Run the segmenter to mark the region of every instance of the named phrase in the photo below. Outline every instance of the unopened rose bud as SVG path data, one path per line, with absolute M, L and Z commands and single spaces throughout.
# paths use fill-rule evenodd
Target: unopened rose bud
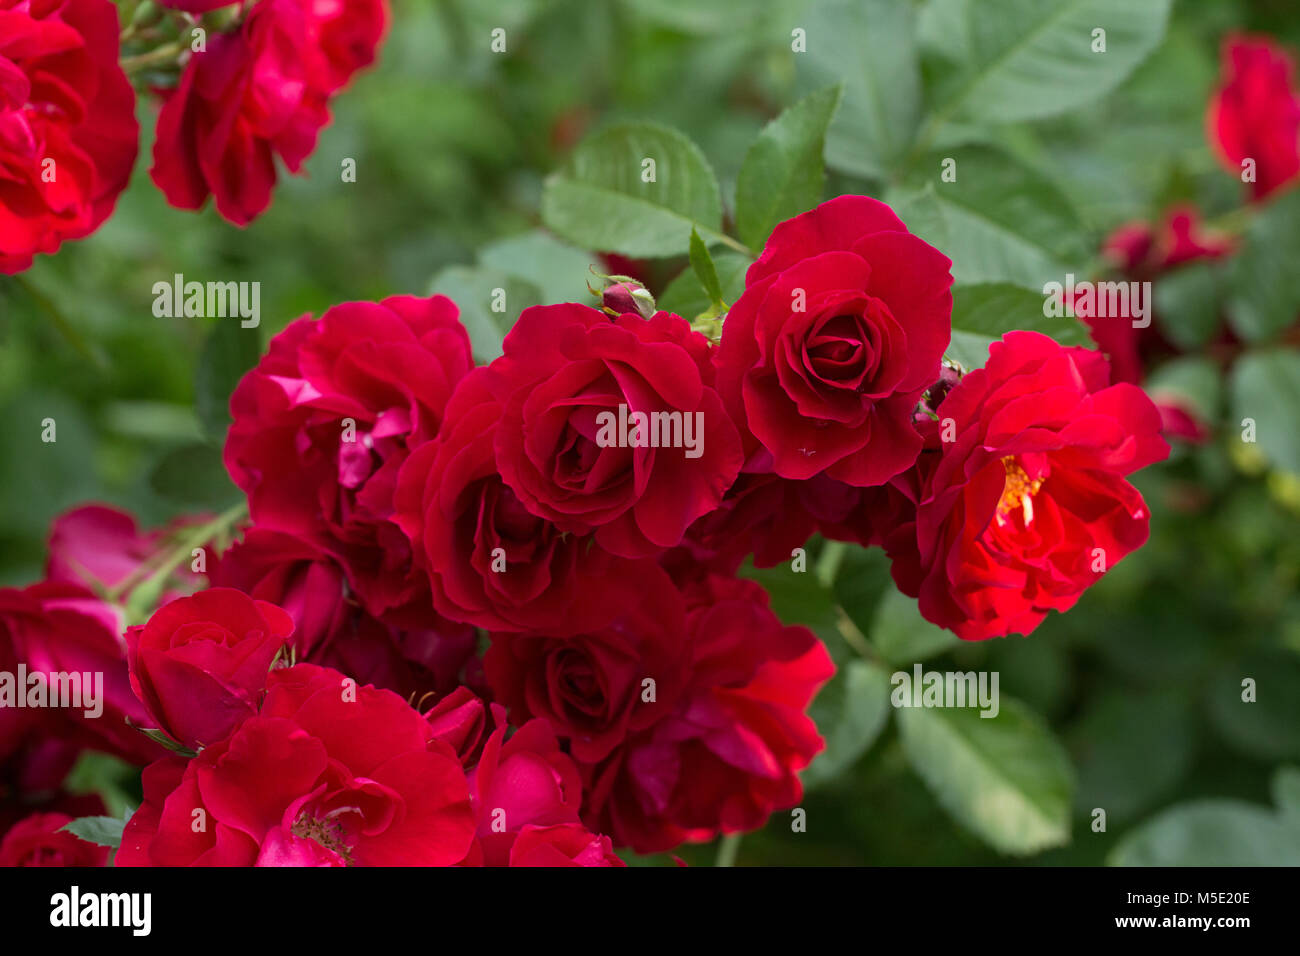
M 930 408 L 937 409 L 946 396 L 961 379 L 961 373 L 959 369 L 945 364 L 941 368 L 940 380 L 928 391 L 928 404 Z
M 608 286 L 601 294 L 602 306 L 605 310 L 616 315 L 630 313 L 637 314 L 646 319 L 652 317 L 657 310 L 654 298 L 643 285 L 634 281 L 624 281 Z

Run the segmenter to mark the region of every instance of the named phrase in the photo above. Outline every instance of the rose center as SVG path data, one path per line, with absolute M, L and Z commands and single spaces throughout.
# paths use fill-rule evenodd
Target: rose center
M 291 828 L 292 834 L 300 838 L 310 839 L 343 858 L 348 865 L 352 864 L 352 843 L 345 827 L 339 818 L 344 813 L 355 812 L 355 808 L 338 808 L 318 818 L 305 810 L 300 814 Z
M 1033 519 L 1033 497 L 1042 485 L 1044 478 L 1030 479 L 1029 476 L 1013 456 L 1006 456 L 1001 459 L 1005 472 L 1005 482 L 1001 498 L 998 504 L 996 514 L 999 525 L 1005 525 L 1009 520 L 1008 516 L 1017 509 L 1021 509 L 1025 526 L 1029 525 Z

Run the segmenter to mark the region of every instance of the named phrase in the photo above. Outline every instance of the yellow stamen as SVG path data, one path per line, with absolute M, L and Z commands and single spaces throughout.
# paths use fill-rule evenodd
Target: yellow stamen
M 1006 525 L 1007 515 L 1018 507 L 1022 510 L 1024 523 L 1027 527 L 1033 520 L 1032 496 L 1036 494 L 1043 482 L 1041 478 L 1032 480 L 1016 460 L 1014 456 L 1007 456 L 1001 459 L 1006 474 L 1004 488 L 996 513 L 999 525 Z

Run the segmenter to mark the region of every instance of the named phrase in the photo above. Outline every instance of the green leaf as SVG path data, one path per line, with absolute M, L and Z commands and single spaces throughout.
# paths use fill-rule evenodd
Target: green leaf
M 1188 264 L 1160 277 L 1153 287 L 1155 312 L 1160 315 L 1160 330 L 1176 345 L 1185 350 L 1196 350 L 1207 344 L 1220 327 L 1226 280 L 1224 267 L 1213 260 Z
M 710 309 L 711 301 L 694 269 L 688 267 L 672 281 L 657 300 L 658 308 L 692 320 Z M 724 251 L 712 258 L 723 298 L 728 303 L 734 303 L 744 291 L 745 273 L 753 261 L 738 253 Z
M 736 182 L 736 226 L 740 239 L 754 249 L 762 248 L 775 225 L 815 206 L 821 200 L 824 182 L 823 154 L 827 128 L 840 100 L 842 86 L 836 85 L 811 94 L 784 111 L 764 128 L 746 154 Z
M 988 357 L 988 350 L 993 341 L 991 337 L 954 329 L 951 338 L 949 346 L 945 353 L 947 357 L 959 363 L 967 371 L 983 366 Z
M 890 562 L 882 549 L 853 547 L 846 551 L 832 587 L 834 595 L 841 607 L 852 622 L 864 635 L 872 632 L 876 618 L 876 612 L 882 600 L 893 588 L 890 572 Z
M 909 228 L 953 260 L 953 275 L 958 284 L 1005 282 L 1040 290 L 1049 282 L 1064 282 L 1067 272 L 1081 273 L 1089 255 L 1078 213 L 1054 184 L 1001 152 L 982 147 L 970 147 L 923 159 L 901 189 L 890 192 L 889 202 Z M 942 181 L 945 168 L 955 175 L 955 181 Z M 945 167 L 946 159 L 956 164 Z
M 150 475 L 149 483 L 153 490 L 178 504 L 196 508 L 206 508 L 219 511 L 229 507 L 240 499 L 241 494 L 228 477 L 219 447 L 206 443 L 193 443 L 173 449 L 161 458 Z
M 123 832 L 127 820 L 105 816 L 91 816 L 75 819 L 65 825 L 62 829 L 87 842 L 116 849 L 120 846 Z
M 1275 467 L 1300 475 L 1300 430 L 1296 427 L 1295 410 L 1300 407 L 1300 349 L 1278 348 L 1266 351 L 1249 352 L 1240 358 L 1232 370 L 1230 386 L 1234 421 L 1232 426 L 1244 428 L 1241 424 L 1244 419 L 1253 419 L 1259 449 Z
M 539 293 L 539 302 L 553 303 L 572 302 L 591 302 L 591 297 L 586 284 L 590 277 L 589 267 L 598 261 L 595 255 L 570 245 L 541 230 L 535 230 L 495 241 L 481 248 L 478 253 L 478 263 L 488 270 L 514 277 L 531 284 Z
M 212 328 L 201 351 L 195 373 L 195 410 L 205 434 L 214 441 L 222 441 L 230 424 L 229 401 L 234 388 L 245 373 L 257 363 L 261 353 L 261 340 L 258 328 L 245 328 L 237 320 L 221 320 Z
M 431 282 L 430 292 L 450 296 L 460 308 L 460 319 L 468 332 L 475 358 L 484 364 L 502 355 L 502 342 L 523 309 L 544 302 L 542 292 L 531 282 L 490 268 L 463 266 L 450 266 L 440 271 Z
M 1264 761 L 1300 760 L 1300 657 L 1290 651 L 1269 649 L 1251 652 L 1235 662 L 1222 664 L 1206 685 L 1206 710 L 1212 724 L 1219 734 L 1239 751 Z M 1248 678 L 1254 681 L 1254 701 L 1242 700 L 1246 690 L 1241 683 Z
M 691 266 L 703 289 L 709 297 L 711 305 L 720 310 L 726 307 L 723 297 L 719 278 L 713 261 L 706 246 L 696 230 L 692 229 L 690 241 L 689 259 Z
M 840 78 L 844 85 L 844 101 L 826 133 L 825 159 L 834 168 L 863 177 L 882 178 L 897 166 L 913 139 L 921 109 L 921 77 L 916 39 L 916 19 L 912 4 L 895 0 L 819 0 L 805 14 L 808 53 L 795 57 L 810 86 L 821 86 Z
M 1300 866 L 1300 829 L 1289 828 L 1279 816 L 1262 807 L 1236 800 L 1208 799 L 1185 803 L 1168 809 L 1127 834 L 1110 854 L 1107 861 L 1111 866 Z
M 1078 319 L 1067 315 L 1048 316 L 1043 313 L 1048 296 L 1041 292 L 1006 283 L 986 283 L 973 285 L 960 285 L 953 288 L 952 328 L 997 339 L 1008 331 L 1015 329 L 1035 331 L 1049 336 L 1062 345 L 1082 345 L 1088 342 L 1087 327 Z
M 717 181 L 703 154 L 689 139 L 671 128 L 648 123 L 635 123 L 613 126 L 583 141 L 563 167 L 547 179 L 542 198 L 542 219 L 556 234 L 587 248 L 643 257 L 670 256 L 688 251 L 691 228 L 696 227 L 707 242 L 721 241 L 722 208 Z M 653 182 L 643 181 L 651 168 L 648 161 L 653 161 Z
M 1285 823 L 1292 829 L 1300 831 L 1300 768 L 1289 766 L 1280 768 L 1276 771 L 1271 784 L 1271 792 L 1275 803 Z
M 1205 421 L 1218 421 L 1223 390 L 1222 372 L 1213 359 L 1199 355 L 1186 355 L 1161 364 L 1147 378 L 1143 387 L 1153 399 L 1170 399 L 1193 410 Z
M 903 749 L 910 763 L 949 814 L 998 851 L 1010 854 L 1028 854 L 1069 842 L 1072 772 L 1063 748 L 1039 718 L 1020 703 L 1002 695 L 997 715 L 988 719 L 975 707 L 932 708 L 912 707 L 899 708 L 898 719 Z
M 947 122 L 1010 123 L 1058 115 L 1099 99 L 1114 89 L 1161 43 L 1172 0 L 996 0 L 982 0 L 964 6 L 969 51 L 964 66 L 938 92 L 939 105 L 926 125 L 926 136 Z M 1105 29 L 1105 52 L 1093 52 L 1093 30 Z
M 1235 331 L 1249 343 L 1269 339 L 1294 322 L 1300 310 L 1300 285 L 1292 281 L 1279 281 L 1278 277 L 1290 275 L 1300 257 L 1300 193 L 1293 191 L 1270 203 L 1251 223 L 1239 252 L 1233 256 L 1229 269 L 1228 319 Z
M 854 764 L 870 747 L 885 726 L 889 711 L 890 676 L 880 666 L 858 659 L 848 661 L 828 684 L 821 689 L 811 705 L 809 712 L 826 742 L 826 749 L 817 756 L 801 776 L 805 786 L 810 789 L 832 781 Z
M 954 634 L 927 621 L 921 616 L 915 600 L 894 589 L 888 589 L 879 603 L 869 634 L 872 643 L 884 658 L 895 664 L 909 664 L 926 659 L 958 645 L 960 640 Z

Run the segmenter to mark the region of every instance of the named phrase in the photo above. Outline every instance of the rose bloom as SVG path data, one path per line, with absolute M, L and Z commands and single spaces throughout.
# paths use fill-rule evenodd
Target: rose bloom
M 412 543 L 416 565 L 428 576 L 435 608 L 445 617 L 494 630 L 578 629 L 603 623 L 637 600 L 640 566 L 646 565 L 611 555 L 589 537 L 563 532 L 553 523 L 529 510 L 498 471 L 495 445 L 504 405 L 512 390 L 492 370 L 480 368 L 460 382 L 445 412 L 446 425 L 437 439 L 414 450 L 400 472 L 396 493 L 397 521 Z
M 495 698 L 508 707 L 511 719 L 516 725 L 529 718 L 544 718 L 579 762 L 594 763 L 604 758 L 630 735 L 649 726 L 671 708 L 682 688 L 687 659 L 685 609 L 682 598 L 665 572 L 649 567 L 638 583 L 642 590 L 641 599 L 603 626 L 561 637 L 546 633 L 494 634 L 483 664 Z M 652 680 L 653 699 L 647 700 L 646 680 Z
M 101 867 L 106 865 L 108 848 L 85 841 L 61 829 L 74 818 L 63 813 L 33 813 L 11 827 L 0 842 L 0 867 Z
M 118 23 L 116 7 L 106 0 L 0 0 L 0 177 L 0 273 L 16 274 L 31 266 L 34 254 L 53 254 L 62 242 L 90 235 L 109 215 L 127 182 L 139 147 L 132 88 L 118 64 Z
M 295 174 L 315 148 L 319 130 L 329 122 L 328 98 L 359 69 L 373 61 L 387 18 L 384 0 L 259 0 L 234 30 L 209 36 L 206 50 L 191 55 L 176 89 L 168 94 L 160 113 L 150 175 L 173 207 L 198 210 L 212 195 L 221 216 L 244 227 L 268 207 L 276 177 L 276 158 Z M 177 5 L 196 13 L 211 6 L 203 0 Z
M 1244 159 L 1255 161 L 1255 180 L 1250 185 L 1253 198 L 1261 200 L 1292 182 L 1300 171 L 1300 96 L 1294 86 L 1294 64 L 1290 56 L 1270 38 L 1233 35 L 1223 43 L 1220 84 L 1210 100 L 1206 118 L 1208 138 L 1224 167 L 1237 176 L 1242 176 Z
M 1063 347 L 1041 334 L 1017 331 L 992 344 L 986 367 L 967 373 L 936 409 L 940 423 L 951 421 L 955 441 L 941 442 L 937 460 L 927 457 L 911 545 L 894 554 L 893 579 L 906 594 L 918 596 L 922 616 L 970 641 L 1033 631 L 1050 610 L 1067 611 L 1092 582 L 1147 539 L 1149 514 L 1141 494 L 1122 477 L 1168 455 L 1158 411 L 1140 387 L 1125 383 L 1111 385 L 1106 361 L 1095 351 Z
M 208 577 L 213 587 L 230 587 L 285 609 L 295 623 L 292 645 L 299 660 L 334 667 L 366 683 L 395 691 L 405 698 L 447 693 L 459 684 L 477 652 L 477 637 L 473 628 L 428 616 L 433 627 L 397 629 L 370 615 L 349 592 L 342 566 L 312 543 L 286 533 L 253 527 L 212 564 Z
M 454 303 L 446 297 L 394 296 L 377 303 L 353 302 L 332 307 L 318 320 L 301 317 L 272 339 L 266 355 L 240 382 L 231 398 L 232 423 L 225 446 L 225 463 L 233 481 L 248 495 L 251 518 L 257 527 L 288 533 L 307 541 L 339 562 L 361 604 L 373 615 L 403 627 L 429 623 L 426 577 L 413 570 L 409 540 L 394 522 L 394 493 L 399 471 L 410 451 L 437 434 L 453 385 L 473 367 L 470 344 Z
M 598 765 L 581 765 L 588 794 L 584 823 L 641 853 L 660 852 L 685 841 L 707 841 L 721 832 L 731 833 L 760 827 L 774 810 L 795 806 L 803 792 L 797 775 L 825 745 L 805 710 L 818 689 L 835 673 L 824 645 L 804 626 L 784 626 L 770 609 L 767 592 L 754 581 L 710 576 L 691 589 L 687 627 L 693 667 L 686 688 L 674 706 L 653 724 L 629 738 Z
M 609 837 L 591 833 L 580 824 L 570 823 L 545 827 L 530 825 L 524 827 L 514 841 L 510 855 L 510 866 L 541 867 L 626 867 L 625 863 L 614 853 L 612 842 Z
M 841 196 L 776 226 L 746 278 L 746 290 L 727 315 L 716 359 L 719 389 L 734 420 L 745 424 L 746 471 L 771 472 L 788 479 L 807 479 L 819 473 L 858 487 L 881 484 L 911 465 L 921 446 L 909 422 L 920 394 L 938 379 L 940 360 L 950 338 L 951 261 L 911 233 L 886 205 L 862 196 Z
M 293 632 L 293 620 L 282 609 L 230 588 L 212 588 L 168 603 L 154 613 L 146 624 L 130 628 L 126 633 L 131 686 L 160 730 L 190 749 L 209 746 L 227 737 L 241 721 L 257 712 L 270 668 Z
M 15 762 L 11 770 L 24 790 L 56 789 L 83 748 L 101 750 L 140 764 L 155 759 L 161 750 L 127 723 L 146 723 L 146 712 L 131 690 L 117 611 L 84 588 L 66 583 L 44 582 L 22 589 L 0 588 L 0 671 L 16 675 L 20 662 L 31 673 L 92 675 L 102 675 L 102 715 L 87 718 L 85 711 L 94 707 L 23 708 L 0 707 L 0 766 Z
M 709 342 L 680 317 L 660 311 L 647 320 L 634 313 L 612 318 L 586 305 L 566 304 L 525 309 L 503 343 L 504 354 L 488 368 L 505 397 L 494 443 L 498 471 L 526 509 L 572 534 L 594 533 L 596 543 L 611 553 L 631 558 L 646 557 L 678 544 L 691 523 L 717 506 L 741 465 L 739 437 L 714 387 Z M 631 425 L 633 414 L 647 415 L 645 429 Z M 652 415 L 668 416 L 669 428 L 656 427 Z M 618 421 L 628 420 L 627 434 L 620 434 Z
M 151 765 L 144 772 L 144 803 L 127 824 L 115 863 L 120 866 L 258 865 L 269 866 L 434 866 L 455 864 L 469 852 L 475 828 L 465 773 L 452 750 L 432 735 L 428 723 L 395 693 L 362 686 L 331 669 L 304 664 L 271 673 L 261 711 L 244 721 L 228 740 L 206 748 L 190 761 L 170 756 Z M 204 827 L 193 825 L 201 811 Z

